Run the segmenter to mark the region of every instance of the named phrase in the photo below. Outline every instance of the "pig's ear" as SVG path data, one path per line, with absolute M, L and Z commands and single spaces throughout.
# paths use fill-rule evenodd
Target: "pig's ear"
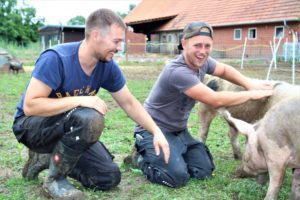
M 247 136 L 255 132 L 254 126 L 253 125 L 239 119 L 233 118 L 229 112 L 228 111 L 228 110 L 222 108 L 217 111 L 225 118 L 226 122 L 227 121 L 235 127 L 236 127 L 239 132 Z

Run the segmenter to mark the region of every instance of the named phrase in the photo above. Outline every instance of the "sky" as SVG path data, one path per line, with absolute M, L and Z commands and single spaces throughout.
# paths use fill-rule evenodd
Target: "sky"
M 45 24 L 48 25 L 67 24 L 67 21 L 76 16 L 80 15 L 87 18 L 90 13 L 99 8 L 108 8 L 116 12 L 118 11 L 122 13 L 127 13 L 129 10 L 129 5 L 134 4 L 136 5 L 142 1 L 140 0 L 18 0 L 18 6 L 22 5 L 22 2 L 25 2 L 36 9 L 36 16 L 39 17 L 45 18 Z

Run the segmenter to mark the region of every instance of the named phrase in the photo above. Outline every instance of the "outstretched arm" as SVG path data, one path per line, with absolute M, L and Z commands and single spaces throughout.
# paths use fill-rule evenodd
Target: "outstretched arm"
M 245 102 L 249 100 L 254 100 L 273 95 L 272 94 L 272 90 L 253 90 L 236 92 L 228 91 L 222 91 L 216 92 L 211 89 L 202 83 L 200 83 L 186 90 L 184 93 L 190 97 L 198 101 L 202 102 L 211 106 L 215 108 L 231 106 L 240 104 Z
M 112 94 L 113 97 L 124 111 L 128 114 L 129 117 L 133 119 L 133 120 L 151 133 L 152 133 L 154 137 L 153 141 L 155 149 L 156 155 L 160 155 L 160 148 L 162 149 L 164 157 L 166 163 L 168 163 L 170 153 L 169 148 L 168 142 L 167 141 L 160 129 L 155 123 L 151 117 L 136 98 L 132 95 L 126 85 L 123 88 L 117 92 L 113 93 Z
M 233 83 L 241 86 L 248 90 L 268 90 L 273 88 L 273 85 L 267 82 L 259 82 L 245 76 L 237 70 L 231 66 L 223 63 L 217 62 L 216 69 L 215 67 L 215 72 L 212 74 L 214 75 L 227 80 Z

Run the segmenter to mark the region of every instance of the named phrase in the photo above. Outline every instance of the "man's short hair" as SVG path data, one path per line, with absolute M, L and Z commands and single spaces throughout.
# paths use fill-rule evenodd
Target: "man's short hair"
M 90 35 L 91 31 L 95 29 L 99 29 L 104 31 L 108 29 L 112 24 L 115 24 L 124 29 L 126 29 L 126 26 L 121 17 L 111 10 L 103 8 L 96 10 L 95 11 L 91 13 L 87 19 L 85 27 L 85 36 L 87 39 Z
M 184 29 L 183 32 L 183 38 L 186 39 L 192 38 L 192 37 L 201 35 L 206 36 L 207 36 L 213 39 L 213 30 L 211 26 L 208 23 L 204 22 L 192 22 L 188 24 L 187 24 Z M 178 47 L 179 50 L 183 50 L 181 42 L 180 45 Z

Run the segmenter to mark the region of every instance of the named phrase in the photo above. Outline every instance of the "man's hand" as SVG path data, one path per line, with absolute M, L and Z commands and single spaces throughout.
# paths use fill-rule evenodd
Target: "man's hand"
M 160 130 L 155 133 L 153 133 L 154 137 L 153 138 L 153 143 L 155 150 L 156 155 L 158 156 L 160 154 L 160 150 L 161 148 L 164 156 L 164 159 L 166 164 L 168 163 L 170 154 L 169 145 L 165 137 L 161 131 Z
M 273 83 L 271 83 L 267 81 L 262 82 L 260 81 L 253 80 L 250 86 L 249 90 L 272 90 L 273 88 Z
M 93 108 L 102 114 L 105 115 L 108 110 L 107 106 L 103 100 L 96 96 L 81 96 L 80 101 L 80 106 L 84 107 Z
M 246 92 L 250 92 L 251 94 L 251 99 L 254 100 L 260 99 L 265 97 L 269 97 L 269 96 L 273 95 L 273 90 L 251 90 Z

